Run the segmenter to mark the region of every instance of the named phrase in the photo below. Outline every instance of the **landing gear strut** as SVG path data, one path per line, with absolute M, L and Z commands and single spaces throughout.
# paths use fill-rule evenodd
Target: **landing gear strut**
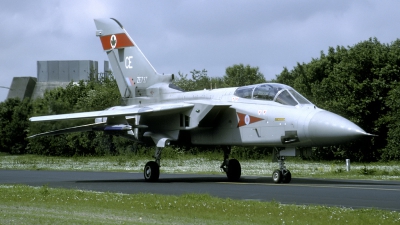
M 229 159 L 229 155 L 231 152 L 231 146 L 224 146 L 224 158 L 223 162 L 220 167 L 226 174 L 228 178 L 228 180 L 233 181 L 237 181 L 240 179 L 241 173 L 241 166 L 238 160 L 236 159 Z
M 147 162 L 144 168 L 144 177 L 145 181 L 148 181 L 153 182 L 158 180 L 159 179 L 160 171 L 160 166 L 161 154 L 162 148 L 158 147 L 156 147 L 154 156 L 155 160 L 156 161 L 151 161 Z
M 279 168 L 280 169 L 275 170 L 272 175 L 272 178 L 275 183 L 282 183 L 280 182 L 286 183 L 290 183 L 291 179 L 291 172 L 287 169 L 286 168 L 284 160 L 285 160 L 284 156 L 280 156 L 280 152 L 278 149 L 274 149 L 275 152 L 276 150 L 276 157 L 278 162 Z

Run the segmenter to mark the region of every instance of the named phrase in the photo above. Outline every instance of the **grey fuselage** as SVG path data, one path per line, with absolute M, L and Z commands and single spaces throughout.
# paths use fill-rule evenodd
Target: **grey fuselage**
M 113 115 L 127 115 L 127 120 L 134 130 L 123 136 L 140 140 L 144 137 L 151 137 L 157 147 L 163 147 L 171 141 L 187 143 L 197 145 L 243 145 L 284 147 L 307 146 L 336 145 L 368 134 L 349 120 L 330 112 L 318 108 L 291 87 L 283 84 L 265 83 L 233 88 L 227 88 L 187 92 L 182 92 L 170 84 L 174 79 L 173 75 L 158 74 L 150 63 L 119 21 L 115 19 L 95 19 L 96 29 L 96 34 L 99 38 L 113 68 L 113 74 L 116 79 L 121 96 L 124 100 L 126 107 L 114 107 L 110 110 L 121 110 L 121 113 L 109 113 L 108 119 L 114 120 L 106 122 L 109 126 L 114 125 L 121 127 L 125 122 L 123 116 L 113 119 Z M 105 119 L 96 119 L 96 122 L 105 122 Z
M 175 141 L 189 143 L 195 145 L 238 145 L 284 147 L 311 146 L 319 146 L 343 143 L 352 139 L 356 136 L 365 135 L 365 131 L 350 121 L 340 116 L 317 107 L 311 103 L 291 105 L 279 103 L 275 100 L 256 99 L 255 96 L 244 98 L 234 94 L 238 87 L 186 92 L 181 92 L 166 85 L 159 84 L 148 88 L 147 93 L 148 97 L 137 97 L 127 102 L 137 107 L 146 107 L 146 105 L 161 104 L 165 105 L 181 102 L 195 105 L 194 107 L 182 112 L 176 112 L 160 115 L 156 113 L 144 116 L 136 116 L 137 124 L 142 124 L 147 126 L 141 133 L 148 131 L 155 133 L 170 133 L 176 131 L 181 134 Z M 284 89 L 294 91 L 291 87 L 280 84 L 263 84 L 267 85 L 276 85 Z M 257 85 L 251 85 L 250 89 Z

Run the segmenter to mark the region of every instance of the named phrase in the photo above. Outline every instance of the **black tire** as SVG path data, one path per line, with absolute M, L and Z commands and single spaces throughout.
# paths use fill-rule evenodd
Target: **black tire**
M 147 162 L 144 168 L 144 177 L 145 181 L 148 181 L 153 182 L 158 180 L 159 178 L 160 173 L 159 166 L 155 161 L 151 161 Z
M 291 172 L 289 170 L 285 170 L 282 175 L 283 175 L 282 182 L 285 183 L 290 183 L 291 181 L 292 175 L 291 177 Z
M 273 178 L 274 183 L 281 183 L 283 178 L 282 172 L 279 170 L 275 170 L 272 175 L 272 180 Z
M 228 171 L 226 173 L 227 176 L 229 181 L 238 181 L 240 179 L 241 175 L 241 166 L 238 160 L 236 159 L 230 159 L 229 162 L 228 167 Z

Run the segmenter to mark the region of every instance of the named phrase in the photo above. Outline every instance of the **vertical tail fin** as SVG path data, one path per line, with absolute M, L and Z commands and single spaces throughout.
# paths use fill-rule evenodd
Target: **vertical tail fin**
M 172 76 L 163 75 L 159 75 L 144 55 L 123 27 L 120 22 L 112 18 L 110 19 L 95 19 L 96 29 L 97 27 L 96 36 L 99 36 L 104 50 L 107 54 L 112 67 L 114 76 L 116 80 L 122 97 L 131 98 L 145 96 L 147 88 L 156 83 L 168 83 L 173 79 Z

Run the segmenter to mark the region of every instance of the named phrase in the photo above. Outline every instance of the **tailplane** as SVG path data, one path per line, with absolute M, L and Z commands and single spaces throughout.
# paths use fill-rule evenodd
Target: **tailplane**
M 158 83 L 170 83 L 173 79 L 173 75 L 159 75 L 156 71 L 126 31 L 120 22 L 112 18 L 110 19 L 95 19 L 96 29 L 97 27 L 96 36 L 99 36 L 104 50 L 107 54 L 112 67 L 114 76 L 117 82 L 121 96 L 125 98 L 144 97 L 146 96 L 146 89 L 151 86 Z

